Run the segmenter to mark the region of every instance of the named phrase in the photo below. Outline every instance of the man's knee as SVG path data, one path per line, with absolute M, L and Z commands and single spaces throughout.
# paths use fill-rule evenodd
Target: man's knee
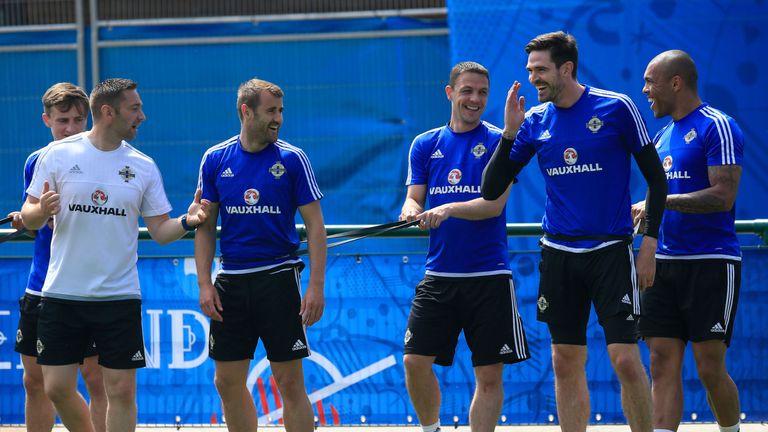
M 703 358 L 696 358 L 697 371 L 700 379 L 705 388 L 710 388 L 714 386 L 726 376 L 727 374 L 724 361 L 717 358 L 705 357 Z
M 503 368 L 503 364 L 494 364 L 496 365 L 480 366 L 475 368 L 475 375 L 477 390 L 481 393 L 495 393 L 499 391 L 503 391 L 503 380 L 502 376 Z
M 636 346 L 627 344 L 618 344 L 609 350 L 612 365 L 616 373 L 620 380 L 635 381 L 644 378 L 645 372 Z
M 434 361 L 434 357 L 423 356 L 411 354 L 405 354 L 403 358 L 403 362 L 406 375 L 418 375 L 428 373 L 430 373 L 432 369 L 432 365 Z
M 41 373 L 29 373 L 28 374 L 26 370 L 23 376 L 23 384 L 26 391 L 28 395 L 42 395 L 45 391 L 43 377 Z
M 244 380 L 240 379 L 240 377 L 217 370 L 214 377 L 214 382 L 215 386 L 220 393 L 224 393 L 233 391 L 233 390 L 246 387 L 246 384 Z
M 586 350 L 586 346 L 581 346 L 572 345 L 568 346 L 553 346 L 552 353 L 552 358 L 553 370 L 556 377 L 563 378 L 574 376 L 577 374 L 583 374 L 587 356 Z
M 703 385 L 707 388 L 717 385 L 727 374 L 725 363 L 725 350 L 724 345 L 720 346 L 718 341 L 711 341 L 703 343 L 698 343 L 694 344 L 694 357 L 699 377 Z
M 81 373 L 89 394 L 92 398 L 96 395 L 101 395 L 105 394 L 105 390 L 104 386 L 103 377 L 99 365 L 94 365 L 96 366 L 81 367 Z

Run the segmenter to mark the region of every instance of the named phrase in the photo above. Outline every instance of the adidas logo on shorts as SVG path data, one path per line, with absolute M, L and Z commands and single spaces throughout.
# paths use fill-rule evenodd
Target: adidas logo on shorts
M 513 352 L 507 344 L 504 344 L 500 350 L 499 354 L 502 355 L 510 354 Z
M 293 346 L 292 351 L 300 351 L 298 350 L 306 349 L 306 346 L 301 340 L 297 340 Z
M 621 300 L 622 303 L 631 305 L 632 303 L 628 295 L 629 294 L 625 294 L 623 298 Z
M 713 333 L 724 333 L 726 332 L 724 328 L 722 326 L 720 322 L 717 322 L 711 329 L 710 331 Z
M 131 361 L 143 361 L 144 359 L 140 351 L 137 351 L 132 357 Z
M 629 314 L 626 319 L 626 321 L 634 321 L 634 318 L 632 314 Z

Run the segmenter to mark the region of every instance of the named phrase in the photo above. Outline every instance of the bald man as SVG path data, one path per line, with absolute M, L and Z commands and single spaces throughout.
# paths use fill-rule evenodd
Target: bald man
M 726 370 L 725 358 L 732 334 L 740 285 L 741 253 L 735 230 L 735 202 L 742 169 L 743 134 L 733 118 L 703 102 L 698 95 L 696 66 L 688 54 L 678 50 L 662 52 L 649 63 L 644 74 L 644 91 L 656 118 L 671 116 L 671 122 L 656 134 L 654 142 L 667 176 L 668 189 L 663 220 L 658 239 L 656 280 L 653 286 L 642 294 L 643 314 L 639 322 L 639 329 L 650 349 L 655 432 L 676 431 L 683 413 L 682 362 L 687 341 L 691 342 L 699 377 L 707 393 L 707 400 L 722 432 L 737 432 L 740 426 L 738 389 Z M 645 202 L 632 206 L 636 223 L 645 213 Z

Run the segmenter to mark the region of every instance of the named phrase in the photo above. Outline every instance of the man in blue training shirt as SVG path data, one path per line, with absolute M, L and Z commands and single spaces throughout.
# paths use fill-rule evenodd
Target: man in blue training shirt
M 742 131 L 731 117 L 701 101 L 697 89 L 697 69 L 691 57 L 683 51 L 671 50 L 659 54 L 648 65 L 644 75 L 644 90 L 655 118 L 670 116 L 673 120 L 657 134 L 654 141 L 668 179 L 669 190 L 656 253 L 657 273 L 656 283 L 642 294 L 643 313 L 638 328 L 650 347 L 654 424 L 658 432 L 675 431 L 680 423 L 683 411 L 682 364 L 687 341 L 691 341 L 699 378 L 707 392 L 707 399 L 721 431 L 737 432 L 741 423 L 738 389 L 726 370 L 725 358 L 732 334 L 740 287 L 741 253 L 735 230 L 735 201 L 740 180 L 744 141 Z M 633 205 L 633 214 L 637 220 L 645 216 L 645 201 Z
M 541 239 L 542 255 L 537 319 L 547 323 L 552 339 L 552 355 L 558 416 L 563 431 L 585 431 L 588 423 L 590 406 L 585 366 L 587 356 L 586 331 L 592 302 L 605 335 L 609 357 L 621 384 L 622 406 L 632 431 L 651 432 L 651 400 L 649 384 L 637 346 L 636 320 L 640 313 L 639 290 L 652 285 L 655 271 L 654 250 L 666 192 L 666 183 L 662 167 L 636 106 L 626 95 L 579 84 L 577 80 L 578 51 L 575 38 L 561 31 L 538 36 L 526 44 L 528 79 L 536 89 L 541 104 L 525 113 L 524 98 L 517 98 L 518 83 L 509 90 L 505 111 L 505 126 L 499 150 L 493 155 L 483 179 L 483 198 L 496 200 L 526 164 L 536 155 L 545 182 L 547 197 L 542 225 L 546 235 Z M 633 156 L 649 185 L 647 227 L 635 265 L 632 244 L 632 225 L 629 184 Z
M 263 342 L 284 406 L 284 422 L 287 430 L 309 432 L 314 430 L 313 412 L 304 385 L 302 359 L 311 355 L 305 329 L 322 318 L 324 303 L 324 276 L 326 260 L 326 233 L 319 200 L 323 198 L 306 154 L 300 149 L 277 138 L 283 122 L 283 90 L 275 84 L 253 78 L 238 88 L 237 110 L 241 123 L 240 134 L 210 148 L 203 157 L 200 169 L 199 185 L 203 197 L 211 201 L 210 218 L 196 230 L 195 255 L 202 312 L 212 319 L 209 340 L 209 355 L 216 363 L 215 383 L 221 399 L 229 431 L 256 431 L 258 421 L 253 399 L 246 385 L 250 362 L 259 339 Z M 295 216 L 297 209 L 306 225 L 311 270 L 307 291 L 302 299 L 299 275 L 304 265 L 296 255 L 299 239 L 295 227 Z M 221 213 L 221 238 L 222 268 L 212 285 L 211 268 L 216 246 L 216 218 Z
M 53 404 L 44 391 L 42 367 L 37 364 L 37 328 L 41 298 L 41 292 L 49 265 L 52 234 L 52 228 L 46 224 L 35 232 L 34 252 L 25 294 L 20 301 L 20 317 L 16 337 L 15 351 L 20 353 L 24 370 L 24 385 L 26 394 L 25 407 L 25 420 L 28 432 L 50 432 L 54 425 L 56 414 Z M 85 131 L 90 105 L 87 95 L 84 90 L 70 83 L 63 82 L 52 85 L 42 97 L 43 109 L 43 122 L 50 128 L 54 142 Z M 85 358 L 80 370 L 87 388 L 90 400 L 89 408 L 92 422 L 96 432 L 104 432 L 106 428 L 107 401 L 101 368 L 98 363 L 98 353 L 92 340 L 87 346 L 83 347 Z M 26 200 L 26 190 L 30 184 L 36 163 L 40 154 L 43 149 L 39 149 L 28 156 L 24 169 L 24 189 L 23 200 Z M 13 212 L 14 219 L 13 226 L 17 229 L 24 228 L 20 212 Z
M 404 361 L 407 389 L 424 432 L 440 430 L 440 389 L 431 364 L 451 366 L 459 333 L 463 330 L 471 351 L 476 387 L 469 414 L 471 431 L 493 431 L 498 420 L 503 401 L 502 365 L 528 360 L 529 354 L 522 322 L 517 309 L 514 285 L 509 267 L 505 218 L 505 203 L 509 188 L 491 205 L 482 208 L 473 206 L 473 202 L 485 202 L 479 195 L 482 172 L 499 141 L 501 130 L 481 120 L 489 94 L 489 75 L 485 67 L 475 62 L 463 62 L 453 66 L 445 92 L 451 103 L 451 117 L 448 125 L 425 132 L 414 139 L 409 154 L 407 193 L 400 218 L 408 221 L 419 219 L 421 228 L 431 228 L 425 276 L 416 288 L 404 340 Z M 427 196 L 432 210 L 424 212 Z

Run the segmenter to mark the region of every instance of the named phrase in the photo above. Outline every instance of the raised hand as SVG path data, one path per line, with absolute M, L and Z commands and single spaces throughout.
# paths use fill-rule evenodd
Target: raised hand
M 515 81 L 508 91 L 505 107 L 503 136 L 508 139 L 514 139 L 518 130 L 523 122 L 525 117 L 525 99 L 523 95 L 518 98 L 518 92 L 521 86 L 521 84 L 517 81 Z

